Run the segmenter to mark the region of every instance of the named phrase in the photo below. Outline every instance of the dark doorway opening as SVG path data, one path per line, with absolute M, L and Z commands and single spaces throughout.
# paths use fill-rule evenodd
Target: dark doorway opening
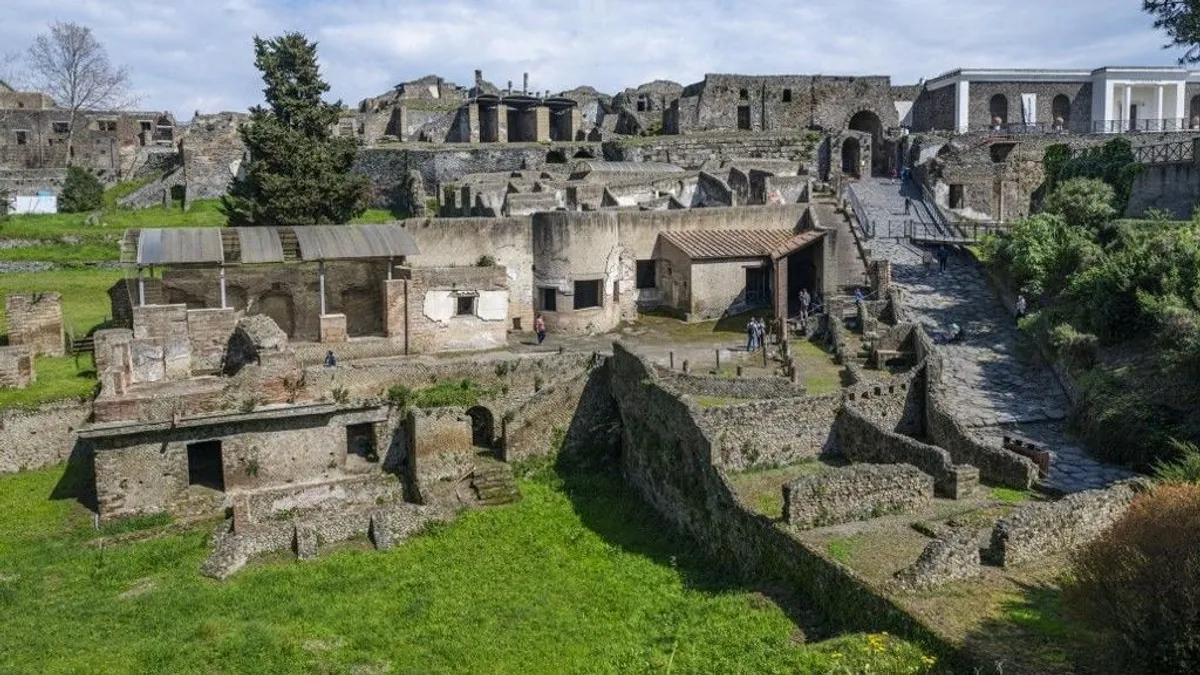
M 793 253 L 787 257 L 787 293 L 788 313 L 789 317 L 798 315 L 800 310 L 799 294 L 801 289 L 806 289 L 811 296 L 815 296 L 820 290 L 817 286 L 816 252 L 817 246 L 809 246 Z
M 600 293 L 601 289 L 601 280 L 574 281 L 574 309 L 578 310 L 587 308 L 600 307 L 601 305 Z
M 540 288 L 541 304 L 541 310 L 549 312 L 557 312 L 557 289 L 553 288 Z
M 842 149 L 842 174 L 857 177 L 861 177 L 861 146 L 858 138 L 850 137 L 843 142 Z
M 757 268 L 745 268 L 745 283 L 744 298 L 746 303 L 750 305 L 764 305 L 768 303 L 770 298 L 768 288 L 768 268 L 764 267 Z
M 751 130 L 751 122 L 750 107 L 747 105 L 739 105 L 737 111 L 737 121 L 738 129 L 743 130 Z
M 472 428 L 472 443 L 475 447 L 491 449 L 495 447 L 495 428 L 494 417 L 489 409 L 481 405 L 467 409 L 466 414 L 471 418 Z
M 374 423 L 360 423 L 346 426 L 346 432 L 347 454 L 359 457 L 369 462 L 378 462 L 379 458 L 376 442 L 375 427 Z
M 949 207 L 952 209 L 962 209 L 964 202 L 964 186 L 961 184 L 951 184 L 949 187 Z
M 220 439 L 187 444 L 186 448 L 188 467 L 188 484 L 202 486 L 224 492 L 224 478 L 221 443 Z
M 882 122 L 878 115 L 868 109 L 858 112 L 852 116 L 848 124 L 850 130 L 865 132 L 870 134 L 871 140 L 871 167 L 872 175 L 884 175 L 887 171 L 888 159 L 883 141 L 883 134 L 884 130 Z

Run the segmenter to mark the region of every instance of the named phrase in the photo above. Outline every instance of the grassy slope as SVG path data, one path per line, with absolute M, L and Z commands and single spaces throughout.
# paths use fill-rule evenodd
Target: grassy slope
M 12 407 L 34 407 L 47 402 L 91 396 L 97 381 L 91 358 L 87 355 L 81 355 L 77 366 L 74 357 L 43 357 L 36 359 L 35 367 L 37 378 L 36 382 L 24 389 L 0 388 L 0 409 Z
M 82 336 L 97 325 L 103 323 L 111 314 L 111 305 L 106 291 L 123 275 L 122 270 L 86 268 L 66 268 L 37 272 L 0 274 L 0 284 L 6 292 L 41 292 L 54 291 L 62 294 L 62 306 L 64 317 L 64 327 L 74 331 L 75 336 Z M 0 335 L 7 333 L 4 319 L 0 316 Z
M 86 514 L 74 502 L 49 500 L 62 474 L 61 467 L 0 478 L 0 633 L 0 672 L 91 672 L 101 663 L 107 672 L 310 672 L 481 673 L 634 672 L 777 673 L 926 672 L 928 667 L 917 647 L 885 636 L 858 634 L 804 647 L 789 639 L 795 627 L 771 601 L 725 584 L 713 567 L 673 537 L 611 476 L 587 476 L 585 494 L 569 497 L 549 479 L 523 480 L 524 501 L 514 506 L 467 513 L 457 523 L 436 529 L 386 553 L 347 547 L 308 563 L 263 562 L 220 584 L 196 574 L 207 552 L 207 529 L 99 549 L 83 545 L 92 536 Z

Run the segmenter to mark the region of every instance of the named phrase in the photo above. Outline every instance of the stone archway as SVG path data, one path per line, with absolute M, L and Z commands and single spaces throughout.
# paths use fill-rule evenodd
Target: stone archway
M 841 150 L 841 163 L 843 175 L 852 176 L 856 178 L 861 177 L 861 144 L 858 138 L 852 136 L 844 139 Z
M 871 110 L 861 110 L 853 115 L 848 122 L 848 129 L 855 131 L 869 133 L 871 138 L 871 168 L 872 174 L 881 175 L 886 173 L 888 161 L 883 141 L 883 124 L 879 116 Z M 856 170 L 855 175 L 859 175 Z
M 465 413 L 471 418 L 472 434 L 472 443 L 474 447 L 491 449 L 495 447 L 495 421 L 492 412 L 484 406 L 475 406 L 468 409 Z
M 1071 105 L 1070 98 L 1062 93 L 1054 97 L 1052 101 L 1052 122 L 1055 129 L 1060 130 L 1066 130 L 1070 129 L 1071 115 Z
M 1190 99 L 1189 106 L 1188 125 L 1190 129 L 1195 129 L 1200 128 L 1200 94 L 1194 96 Z
M 994 127 L 998 125 L 1002 127 L 1008 123 L 1008 100 L 1006 96 L 1002 94 L 994 94 L 989 101 L 989 125 Z

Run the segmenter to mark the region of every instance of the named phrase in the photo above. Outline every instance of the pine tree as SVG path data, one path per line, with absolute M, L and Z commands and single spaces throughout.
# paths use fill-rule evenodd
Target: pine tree
M 319 75 L 315 44 L 298 32 L 267 40 L 254 38 L 256 67 L 264 74 L 266 106 L 252 107 L 250 122 L 239 129 L 249 157 L 243 164 L 244 177 L 234 182 L 222 203 L 232 225 L 294 226 L 315 224 L 344 223 L 366 210 L 368 178 L 349 172 L 357 151 L 355 139 L 334 137 L 332 131 L 342 108 L 341 102 L 327 103 L 321 99 L 330 87 Z
M 66 213 L 89 211 L 101 208 L 103 200 L 104 187 L 96 175 L 89 170 L 78 166 L 72 166 L 68 169 L 57 205 L 59 211 Z

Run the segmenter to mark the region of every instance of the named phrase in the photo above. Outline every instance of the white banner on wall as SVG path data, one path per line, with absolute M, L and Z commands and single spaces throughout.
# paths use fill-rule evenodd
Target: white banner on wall
M 1035 124 L 1037 120 L 1037 94 L 1021 94 L 1022 102 L 1023 120 L 1025 124 Z

